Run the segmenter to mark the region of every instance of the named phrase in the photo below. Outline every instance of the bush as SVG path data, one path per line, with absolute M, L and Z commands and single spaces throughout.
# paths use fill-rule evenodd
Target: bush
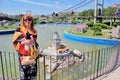
M 94 22 L 88 22 L 85 24 L 89 26 L 89 27 L 93 27 Z
M 114 25 L 112 26 L 117 27 L 117 23 L 116 22 L 112 24 Z
M 120 26 L 120 22 L 116 22 L 112 24 L 114 25 L 112 26 L 117 27 L 119 24 Z
M 107 26 L 107 29 L 112 29 L 112 26 Z
M 112 39 L 113 38 L 111 34 L 109 37 L 109 39 Z
M 91 28 L 94 32 L 93 35 L 95 35 L 95 37 L 98 32 L 102 32 L 101 27 L 102 26 L 95 26 L 95 25 Z
M 107 29 L 108 25 L 105 24 L 101 24 L 101 28 L 103 29 Z
M 102 35 L 102 32 L 96 32 L 96 36 Z
M 93 25 L 96 26 L 100 26 L 102 30 L 103 29 L 112 29 L 112 27 L 107 25 L 107 24 L 100 23 L 96 23 L 96 24 Z

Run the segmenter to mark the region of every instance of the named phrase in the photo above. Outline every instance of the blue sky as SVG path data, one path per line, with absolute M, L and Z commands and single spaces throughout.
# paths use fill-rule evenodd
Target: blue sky
M 46 14 L 44 15 L 48 14 L 52 14 L 54 12 L 59 12 L 75 5 L 82 2 L 82 1 L 86 1 L 84 0 L 0 0 L 0 13 L 3 12 L 1 13 L 6 13 L 10 15 L 18 14 L 22 13 L 22 14 L 26 13 L 27 10 L 31 10 L 32 14 L 36 14 L 34 15 L 39 14 L 39 15 Z M 92 10 L 94 7 L 94 2 L 92 2 L 88 4 L 73 11 L 77 11 L 77 12 L 89 9 L 91 8 Z M 116 3 L 120 3 L 120 0 L 103 0 L 105 1 L 104 6 L 105 7 L 110 6 Z M 85 0 L 89 2 L 90 1 L 92 0 Z

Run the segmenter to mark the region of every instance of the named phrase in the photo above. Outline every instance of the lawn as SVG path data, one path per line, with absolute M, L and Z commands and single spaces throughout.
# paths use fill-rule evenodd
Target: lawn
M 5 30 L 12 29 L 16 29 L 18 27 L 14 26 L 4 26 L 6 27 L 0 26 L 0 30 Z
M 70 33 L 81 36 L 84 36 L 97 38 L 109 38 L 110 34 L 107 34 L 109 33 L 105 30 L 102 30 L 102 35 L 96 35 L 98 36 L 93 35 L 94 31 L 90 29 L 88 29 L 88 31 L 84 33 L 75 33 L 72 28 L 66 31 L 69 33 Z

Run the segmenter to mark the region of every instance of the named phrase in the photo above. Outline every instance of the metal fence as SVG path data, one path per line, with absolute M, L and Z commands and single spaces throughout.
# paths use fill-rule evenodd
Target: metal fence
M 84 52 L 77 55 L 73 54 L 68 55 L 64 56 L 58 56 L 60 57 L 53 55 L 51 56 L 45 55 L 42 57 L 38 59 L 38 65 L 37 80 L 92 80 L 111 71 L 112 71 L 115 66 L 116 66 L 119 54 L 120 45 L 115 45 L 117 46 L 114 46 L 98 50 L 89 52 Z M 19 80 L 20 76 L 19 71 L 18 58 L 18 54 L 15 52 L 6 52 L 0 51 L 0 80 Z

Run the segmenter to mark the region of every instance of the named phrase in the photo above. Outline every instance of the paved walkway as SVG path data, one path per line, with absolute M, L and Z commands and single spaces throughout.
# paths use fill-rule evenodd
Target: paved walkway
M 119 52 L 118 61 L 116 66 L 113 71 L 100 77 L 97 79 L 95 80 L 120 80 L 120 51 Z M 120 46 L 119 49 L 120 50 Z
M 102 76 L 99 78 L 95 80 L 120 80 L 120 65 L 119 67 L 110 73 Z

